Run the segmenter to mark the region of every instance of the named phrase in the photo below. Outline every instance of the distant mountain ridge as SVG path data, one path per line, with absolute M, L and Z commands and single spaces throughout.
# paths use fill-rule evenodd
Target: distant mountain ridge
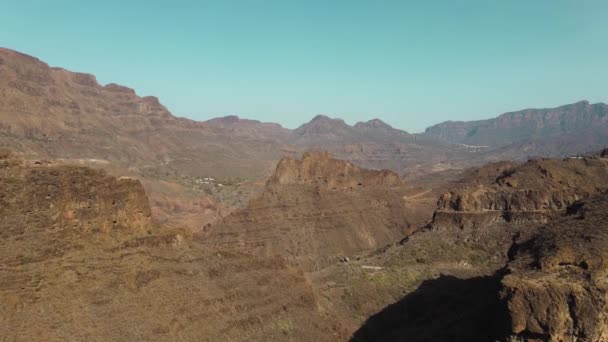
M 296 156 L 310 150 L 327 150 L 336 157 L 366 168 L 392 170 L 405 176 L 451 169 L 460 169 L 499 159 L 525 159 L 531 156 L 562 156 L 598 150 L 608 144 L 608 105 L 584 102 L 551 109 L 528 110 L 504 114 L 495 119 L 470 122 L 447 122 L 431 127 L 423 134 L 412 134 L 392 127 L 379 119 L 349 125 L 342 120 L 319 115 L 292 131 L 275 123 L 268 123 L 231 116 L 200 122 L 174 116 L 155 96 L 139 97 L 133 89 L 116 84 L 100 85 L 92 75 L 51 67 L 36 58 L 8 49 L 0 48 L 0 145 L 41 157 L 83 159 L 102 159 L 134 169 L 154 169 L 153 173 L 199 176 L 256 178 L 269 176 L 278 160 L 286 154 Z M 466 145 L 488 145 L 486 149 Z
M 532 141 L 543 141 L 554 144 L 554 139 L 583 140 L 585 145 L 595 146 L 596 149 L 608 143 L 608 105 L 601 103 L 591 104 L 587 101 L 581 101 L 576 103 L 553 108 L 541 109 L 528 109 L 506 113 L 492 119 L 465 122 L 461 121 L 448 121 L 430 127 L 421 135 L 427 138 L 455 144 L 480 145 L 495 147 L 525 144 Z M 584 148 L 575 144 L 570 152 Z
M 412 135 L 405 131 L 393 127 L 377 118 L 364 122 L 358 122 L 352 126 L 347 124 L 344 120 L 320 114 L 314 117 L 309 121 L 292 130 L 282 127 L 280 124 L 247 119 L 232 115 L 210 119 L 203 123 L 234 132 L 244 133 L 248 132 L 251 136 L 267 137 L 271 136 L 295 145 L 304 145 L 317 144 L 321 142 L 339 142 L 365 140 L 414 139 Z

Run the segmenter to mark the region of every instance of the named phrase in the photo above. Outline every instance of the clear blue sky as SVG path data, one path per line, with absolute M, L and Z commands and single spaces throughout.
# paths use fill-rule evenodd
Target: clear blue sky
M 378 117 L 397 127 L 414 132 L 444 120 L 467 120 L 493 117 L 503 112 L 530 107 L 550 107 L 586 99 L 595 102 L 608 102 L 608 0 L 466 0 L 422 1 L 355 0 L 177 1 L 62 1 L 0 0 L 0 45 L 36 56 L 52 65 L 95 74 L 102 84 L 113 82 L 133 87 L 141 95 L 156 95 L 174 114 L 201 120 L 216 116 L 232 114 L 295 127 L 320 113 L 343 118 L 349 123 Z

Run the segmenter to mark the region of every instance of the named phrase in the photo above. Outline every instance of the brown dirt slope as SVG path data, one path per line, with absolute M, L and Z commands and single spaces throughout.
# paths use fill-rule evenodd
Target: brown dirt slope
M 319 313 L 313 291 L 301 271 L 288 266 L 282 258 L 254 256 L 210 249 L 190 240 L 187 234 L 154 228 L 150 223 L 150 210 L 143 188 L 136 180 L 110 178 L 102 172 L 85 168 L 35 164 L 30 166 L 2 151 L 0 158 L 0 251 L 0 336 L 6 341 L 62 341 L 69 340 L 112 341 L 153 340 L 239 341 L 284 340 L 331 341 L 343 339 L 342 329 L 332 319 Z

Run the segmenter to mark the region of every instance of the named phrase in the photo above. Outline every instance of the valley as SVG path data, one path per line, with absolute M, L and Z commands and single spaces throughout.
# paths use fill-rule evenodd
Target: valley
M 256 341 L 604 341 L 608 339 L 606 264 L 608 197 L 608 105 L 584 101 L 551 109 L 528 109 L 481 121 L 440 123 L 421 133 L 407 133 L 377 119 L 351 124 L 322 114 L 294 129 L 231 115 L 200 122 L 175 116 L 155 97 L 139 97 L 134 90 L 117 84 L 100 85 L 94 76 L 52 67 L 34 57 L 0 47 L 0 335 L 7 341 L 123 340 Z

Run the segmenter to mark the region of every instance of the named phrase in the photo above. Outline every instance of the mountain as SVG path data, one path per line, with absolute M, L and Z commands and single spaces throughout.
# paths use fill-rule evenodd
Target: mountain
M 272 136 L 261 139 L 246 132 L 235 139 L 231 137 L 230 132 L 205 123 L 174 117 L 155 97 L 138 97 L 134 90 L 114 84 L 99 85 L 94 76 L 51 67 L 35 58 L 7 49 L 0 49 L 0 144 L 33 154 L 59 158 L 86 159 L 104 159 L 127 167 L 152 168 L 163 172 L 178 173 L 192 176 L 215 175 L 230 176 L 263 175 L 279 156 Z
M 61 159 L 67 163 L 105 169 L 117 176 L 127 175 L 141 180 L 151 200 L 153 217 L 158 222 L 175 227 L 188 227 L 195 232 L 222 218 L 238 207 L 243 207 L 263 186 L 263 179 L 271 175 L 282 156 L 300 157 L 307 151 L 329 151 L 333 156 L 363 168 L 392 170 L 410 181 L 432 173 L 448 172 L 499 160 L 524 160 L 536 156 L 572 155 L 601 146 L 605 106 L 580 103 L 558 109 L 568 126 L 587 130 L 583 136 L 571 133 L 553 136 L 556 130 L 543 129 L 550 136 L 542 139 L 522 128 L 518 142 L 485 148 L 467 146 L 443 137 L 455 133 L 433 134 L 437 131 L 459 131 L 451 126 L 444 129 L 430 128 L 424 135 L 414 135 L 394 128 L 378 119 L 349 125 L 342 120 L 320 115 L 292 131 L 279 125 L 231 116 L 200 122 L 174 116 L 154 97 L 141 97 L 132 89 L 116 84 L 100 85 L 92 75 L 51 67 L 36 58 L 8 49 L 0 48 L 0 145 L 22 153 L 29 159 Z M 536 120 L 548 127 L 557 120 L 543 110 L 530 110 L 522 117 L 528 120 L 518 126 L 518 115 L 503 115 L 500 128 L 506 125 L 514 132 Z M 484 137 L 503 136 L 487 122 L 479 131 Z M 202 183 L 205 178 L 215 178 L 215 183 L 208 185 Z M 548 118 L 539 121 L 538 115 Z M 221 189 L 217 184 L 228 185 Z
M 301 160 L 285 157 L 278 163 L 275 173 L 270 177 L 264 190 L 245 207 L 234 212 L 210 227 L 201 239 L 215 246 L 243 250 L 262 255 L 283 255 L 292 263 L 307 270 L 317 270 L 336 262 L 340 258 L 382 247 L 405 236 L 406 229 L 424 223 L 424 214 L 416 213 L 417 204 L 406 201 L 403 197 L 410 192 L 396 173 L 386 170 L 366 170 L 341 160 L 334 159 L 327 153 L 304 153 Z
M 302 125 L 294 130 L 293 134 L 296 144 L 310 144 L 311 142 L 320 143 L 338 143 L 342 142 L 344 138 L 350 137 L 354 132 L 351 126 L 347 125 L 343 120 L 330 118 L 324 115 L 317 115 L 309 122 Z
M 576 103 L 549 109 L 529 109 L 502 114 L 496 118 L 484 120 L 464 122 L 460 121 L 450 121 L 438 124 L 427 128 L 422 137 L 454 144 L 478 145 L 496 148 L 501 147 L 513 154 L 518 150 L 529 155 L 558 156 L 569 155 L 588 152 L 602 148 L 608 144 L 608 105 L 602 103 L 590 104 L 587 100 Z
M 365 282 L 367 278 L 352 274 L 348 292 L 358 297 L 373 298 L 372 293 L 388 293 L 399 298 L 367 319 L 352 336 L 352 341 L 436 341 L 475 340 L 508 341 L 568 340 L 601 341 L 606 337 L 606 283 L 602 280 L 606 272 L 605 254 L 608 195 L 608 164 L 607 153 L 603 152 L 577 158 L 533 160 L 525 163 L 502 162 L 465 172 L 460 182 L 454 183 L 453 189 L 440 196 L 432 223 L 391 248 L 361 260 L 361 264 L 351 266 L 375 264 L 378 268 L 372 279 L 393 279 L 397 281 L 371 286 Z M 344 300 L 344 305 L 355 300 Z
M 320 145 L 347 144 L 351 143 L 364 142 L 370 143 L 375 142 L 410 143 L 415 140 L 414 136 L 393 127 L 378 119 L 373 119 L 366 122 L 359 122 L 352 126 L 346 124 L 343 120 L 331 118 L 324 115 L 317 115 L 310 121 L 293 130 L 291 141 L 297 145 Z
M 567 158 L 562 160 L 546 159 L 531 160 L 520 165 L 503 163 L 498 165 L 494 164 L 484 167 L 495 171 L 494 177 L 486 178 L 463 187 L 443 194 L 439 199 L 432 226 L 435 230 L 456 225 L 462 228 L 485 226 L 506 222 L 520 223 L 531 222 L 546 222 L 553 216 L 561 214 L 570 206 L 580 199 L 608 190 L 608 164 L 604 157 L 587 156 L 580 158 Z
M 512 248 L 512 257 L 507 266 L 507 273 L 501 281 L 500 295 L 505 305 L 510 324 L 506 340 L 541 338 L 548 340 L 578 340 L 601 341 L 606 339 L 608 328 L 607 314 L 608 308 L 607 284 L 604 279 L 608 271 L 607 258 L 608 242 L 606 238 L 608 231 L 608 194 L 602 193 L 579 202 L 571 208 L 566 217 L 552 222 L 542 228 L 530 239 L 519 241 Z
M 433 167 L 441 159 L 459 159 L 458 166 L 470 155 L 444 144 L 416 142 L 414 136 L 393 128 L 377 119 L 351 126 L 341 120 L 319 115 L 295 130 L 288 130 L 277 124 L 260 122 L 231 116 L 201 122 L 175 117 L 154 97 L 139 97 L 133 89 L 114 84 L 100 85 L 93 75 L 72 72 L 59 68 L 54 68 L 35 58 L 3 47 L 0 51 L 0 144 L 32 156 L 81 160 L 91 159 L 108 161 L 122 168 L 138 169 L 148 174 L 179 176 L 253 179 L 268 176 L 276 163 L 284 153 L 297 155 L 311 149 L 326 149 L 342 158 L 374 168 L 389 168 L 400 173 L 407 168 Z M 434 155 L 431 161 L 423 156 Z
M 156 226 L 150 221 L 150 208 L 142 185 L 134 179 L 118 179 L 98 170 L 64 165 L 59 162 L 29 162 L 0 150 L 0 265 L 0 332 L 5 340 L 22 341 L 40 340 L 49 341 L 83 340 L 96 341 L 139 340 L 189 340 L 206 341 L 229 340 L 249 341 L 274 340 L 327 341 L 344 340 L 345 336 L 335 319 L 320 312 L 312 289 L 302 272 L 287 265 L 281 256 L 259 257 L 237 252 L 210 248 L 192 240 L 187 232 Z

